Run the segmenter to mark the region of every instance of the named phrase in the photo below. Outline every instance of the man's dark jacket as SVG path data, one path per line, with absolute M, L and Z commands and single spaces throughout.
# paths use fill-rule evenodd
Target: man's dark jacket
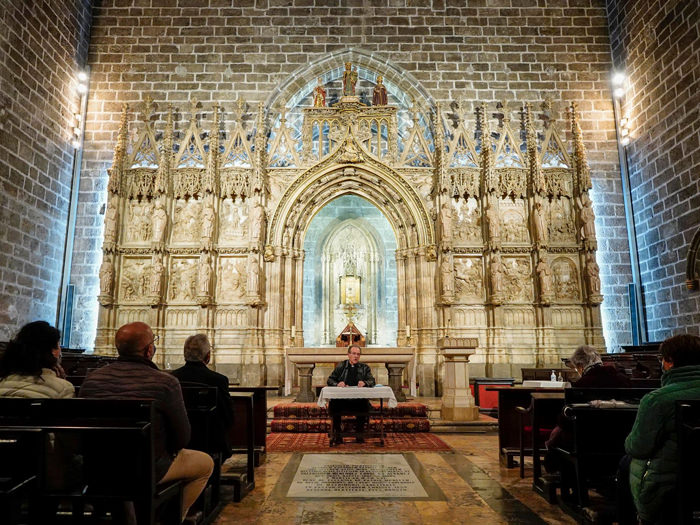
M 93 371 L 88 374 L 79 391 L 79 397 L 85 398 L 120 399 L 154 399 L 155 414 L 154 419 L 154 436 L 157 479 L 161 479 L 169 468 L 176 454 L 189 443 L 191 430 L 183 399 L 180 384 L 176 378 L 165 372 L 160 371 L 152 361 L 142 357 L 124 357 L 120 356 L 116 362 Z
M 327 381 L 327 386 L 336 386 L 341 382 L 345 382 L 350 368 L 349 360 L 344 360 L 343 362 L 339 363 L 329 377 Z M 358 363 L 354 366 L 357 368 L 357 380 L 364 382 L 366 387 L 375 387 L 375 380 L 372 374 L 369 366 L 363 363 Z
M 228 378 L 224 375 L 211 370 L 207 366 L 204 362 L 198 361 L 187 361 L 184 366 L 172 371 L 172 375 L 178 379 L 183 387 L 193 383 L 203 385 L 212 386 L 217 388 L 217 413 L 220 417 L 219 428 L 214 430 L 215 434 L 218 438 L 219 450 L 227 456 L 231 456 L 230 445 L 230 432 L 234 419 L 233 409 L 228 388 L 229 384 Z

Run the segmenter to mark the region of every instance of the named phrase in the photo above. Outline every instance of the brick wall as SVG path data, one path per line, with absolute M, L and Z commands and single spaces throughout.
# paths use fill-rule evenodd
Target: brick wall
M 63 255 L 72 169 L 71 125 L 78 101 L 72 82 L 78 70 L 86 61 L 91 14 L 90 1 L 47 0 L 25 1 L 0 0 L 0 336 L 0 340 L 7 340 L 26 322 L 39 319 L 55 322 Z
M 625 284 L 631 280 L 608 79 L 611 64 L 605 4 L 602 0 L 562 0 L 545 2 L 548 7 L 531 7 L 531 0 L 432 1 L 414 0 L 365 1 L 261 0 L 146 0 L 138 1 L 104 0 L 95 11 L 89 61 L 92 71 L 86 152 L 84 160 L 79 223 L 81 238 L 77 240 L 72 278 L 79 290 L 75 336 L 91 347 L 95 332 L 102 219 L 100 212 L 106 199 L 106 172 L 115 142 L 121 103 L 139 101 L 148 93 L 157 101 L 170 101 L 184 111 L 191 93 L 204 102 L 217 99 L 230 111 L 239 95 L 250 103 L 266 99 L 274 89 L 306 65 L 330 53 L 356 47 L 411 73 L 434 99 L 445 103 L 463 100 L 541 101 L 545 95 L 561 101 L 580 100 L 583 130 L 593 174 L 600 250 L 598 255 L 606 298 L 602 309 L 610 348 L 630 340 Z
M 646 303 L 649 336 L 651 340 L 661 340 L 675 333 L 700 333 L 700 293 L 687 291 L 685 284 L 686 259 L 690 242 L 700 226 L 700 3 L 691 1 L 643 0 L 609 2 L 610 33 L 615 66 L 626 72 L 629 78 L 629 89 L 623 101 L 623 113 L 630 117 L 632 141 L 627 149 L 628 154 L 640 264 Z

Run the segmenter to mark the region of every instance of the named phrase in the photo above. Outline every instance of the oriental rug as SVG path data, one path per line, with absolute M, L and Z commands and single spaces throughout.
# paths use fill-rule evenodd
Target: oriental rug
M 384 447 L 380 446 L 376 438 L 367 438 L 365 443 L 356 443 L 353 438 L 345 438 L 343 444 L 330 447 L 328 435 L 320 432 L 308 433 L 292 433 L 288 432 L 278 433 L 273 432 L 267 436 L 267 452 L 315 452 L 338 453 L 358 452 L 369 453 L 383 453 L 389 451 L 452 451 L 451 447 L 434 434 L 425 432 L 415 433 L 386 433 Z

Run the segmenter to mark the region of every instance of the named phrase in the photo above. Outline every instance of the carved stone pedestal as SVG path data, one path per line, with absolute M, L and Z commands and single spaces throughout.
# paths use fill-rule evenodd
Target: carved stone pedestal
M 295 400 L 297 402 L 313 402 L 316 400 L 315 395 L 312 390 L 312 376 L 315 365 L 314 363 L 297 363 L 296 367 L 298 371 L 299 378 L 300 390 Z
M 402 389 L 403 372 L 405 368 L 405 363 L 386 363 L 386 367 L 388 371 L 389 381 L 389 385 L 392 389 L 398 402 L 406 402 L 406 397 Z
M 451 421 L 473 421 L 478 419 L 479 411 L 470 390 L 468 364 L 470 355 L 474 354 L 479 341 L 474 338 L 450 338 L 446 337 L 438 340 L 438 346 L 442 352 L 445 360 L 441 419 Z

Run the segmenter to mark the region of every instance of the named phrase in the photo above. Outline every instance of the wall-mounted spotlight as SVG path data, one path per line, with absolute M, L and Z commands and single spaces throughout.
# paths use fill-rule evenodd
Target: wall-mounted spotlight
M 611 81 L 613 89 L 613 95 L 616 99 L 620 99 L 625 95 L 626 89 L 626 81 L 627 79 L 625 74 L 621 72 L 614 72 L 611 78 Z
M 89 77 L 86 71 L 79 71 L 76 76 L 77 80 L 76 90 L 79 96 L 79 103 L 78 110 L 74 112 L 72 126 L 72 139 L 71 143 L 73 148 L 77 150 L 82 147 L 82 143 L 84 124 L 84 117 L 86 110 L 87 95 L 89 90 Z
M 620 144 L 623 146 L 627 146 L 630 141 L 630 135 L 629 118 L 625 117 L 620 120 L 619 128 L 620 132 Z

